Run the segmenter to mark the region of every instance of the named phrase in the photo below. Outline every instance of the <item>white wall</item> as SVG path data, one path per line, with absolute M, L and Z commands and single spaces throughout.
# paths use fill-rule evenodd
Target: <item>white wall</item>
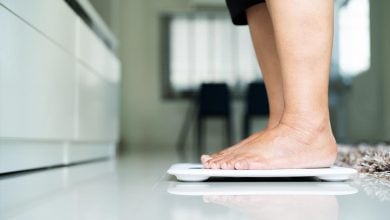
M 348 106 L 348 135 L 351 140 L 367 140 L 372 141 L 385 140 L 390 138 L 390 91 L 389 87 L 390 83 L 390 63 L 388 60 L 390 56 L 390 16 L 388 12 L 390 9 L 390 1 L 370 1 L 371 37 L 371 68 L 367 72 L 362 74 L 353 81 L 351 91 L 347 95 L 345 100 Z
M 382 99 L 384 103 L 384 107 L 382 113 L 384 117 L 384 125 L 383 129 L 384 133 L 384 138 L 390 141 L 390 61 L 389 63 L 390 55 L 390 14 L 388 13 L 390 9 L 390 1 L 380 1 L 373 4 L 378 4 L 378 8 L 381 16 L 377 20 L 381 20 L 381 24 L 377 29 L 378 38 L 380 38 L 375 46 L 381 51 L 374 59 L 378 59 L 376 61 L 381 68 L 380 68 L 383 77 L 380 86 L 384 88 L 382 91 L 383 95 Z

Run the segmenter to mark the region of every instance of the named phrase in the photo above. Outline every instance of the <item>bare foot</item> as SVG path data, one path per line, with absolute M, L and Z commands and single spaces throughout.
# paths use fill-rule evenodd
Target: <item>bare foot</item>
M 225 155 L 229 154 L 242 147 L 248 146 L 248 144 L 254 140 L 258 140 L 265 131 L 271 129 L 275 127 L 279 124 L 280 118 L 280 114 L 272 114 L 268 121 L 267 125 L 264 129 L 253 134 L 236 144 L 232 146 L 218 152 L 211 155 L 203 155 L 201 156 L 201 160 L 202 164 L 206 164 L 209 160 L 213 159 L 218 160 L 222 159 Z
M 316 120 L 316 117 L 309 117 L 306 115 L 303 117 L 285 117 L 277 127 L 265 130 L 261 135 L 257 135 L 249 141 L 224 154 L 205 161 L 203 164 L 205 168 L 220 169 L 274 169 L 297 168 L 308 168 L 329 167 L 334 163 L 337 152 L 337 146 L 331 130 L 330 124 L 328 119 Z
M 203 164 L 212 159 L 213 159 L 217 158 L 222 159 L 224 155 L 231 153 L 241 147 L 245 146 L 253 140 L 258 138 L 263 134 L 266 129 L 264 129 L 253 134 L 236 144 L 230 147 L 220 151 L 211 155 L 202 155 L 201 157 L 201 161 Z

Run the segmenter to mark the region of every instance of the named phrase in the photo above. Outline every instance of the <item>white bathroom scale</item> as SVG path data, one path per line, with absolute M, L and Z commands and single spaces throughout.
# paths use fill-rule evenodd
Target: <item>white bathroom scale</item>
M 175 176 L 180 181 L 191 182 L 195 182 L 204 181 L 210 178 L 215 178 L 213 177 L 222 178 L 278 178 L 301 177 L 314 177 L 326 181 L 344 181 L 353 178 L 357 173 L 356 169 L 340 167 L 335 166 L 327 168 L 294 169 L 285 169 L 263 170 L 233 170 L 211 169 L 204 169 L 202 164 L 197 164 L 183 163 L 181 164 L 174 164 L 168 169 L 167 173 Z

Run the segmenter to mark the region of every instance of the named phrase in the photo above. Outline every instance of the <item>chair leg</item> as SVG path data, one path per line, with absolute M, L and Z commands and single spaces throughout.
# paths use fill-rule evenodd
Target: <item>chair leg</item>
M 243 139 L 247 138 L 249 136 L 250 130 L 250 119 L 249 115 L 245 114 L 244 118 L 243 129 Z
M 191 126 L 193 122 L 194 119 L 195 121 L 194 115 L 195 117 L 194 112 L 195 110 L 193 105 L 190 105 L 186 113 L 186 115 L 184 119 L 183 124 L 180 130 L 179 136 L 176 143 L 176 150 L 181 161 L 185 161 L 186 156 L 185 151 L 185 146 L 187 137 L 191 129 Z
M 230 116 L 228 116 L 226 120 L 227 123 L 226 130 L 227 128 L 226 132 L 227 140 L 226 138 L 227 142 L 227 146 L 225 147 L 228 147 L 232 145 L 233 141 L 233 135 L 232 131 L 233 129 L 233 125 L 232 120 Z
M 194 156 L 199 157 L 203 152 L 203 146 L 204 142 L 203 137 L 203 122 L 201 118 L 198 118 L 197 123 L 197 135 L 196 140 L 197 138 L 195 149 L 196 147 L 196 155 Z

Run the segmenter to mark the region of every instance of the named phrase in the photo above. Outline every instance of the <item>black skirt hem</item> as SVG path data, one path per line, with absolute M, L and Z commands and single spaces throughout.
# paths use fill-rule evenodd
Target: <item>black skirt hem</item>
M 247 25 L 248 23 L 246 15 L 246 9 L 254 5 L 262 3 L 265 3 L 265 0 L 226 0 L 226 3 L 230 13 L 233 24 L 238 25 Z

